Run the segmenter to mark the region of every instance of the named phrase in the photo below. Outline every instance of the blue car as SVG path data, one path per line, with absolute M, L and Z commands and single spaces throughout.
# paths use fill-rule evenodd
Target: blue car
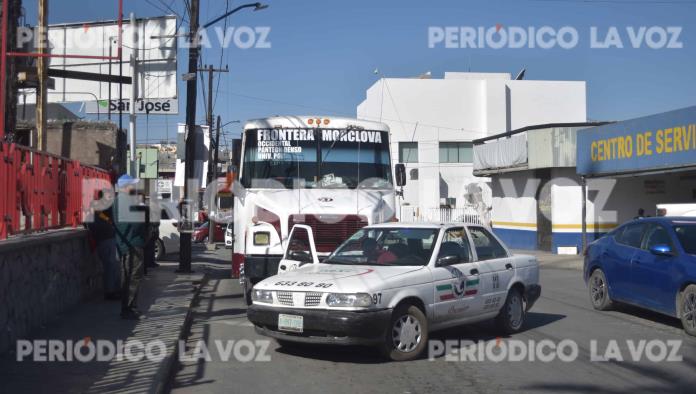
M 589 245 L 585 254 L 584 267 L 584 278 L 587 283 L 593 307 L 598 310 L 609 310 L 616 301 L 644 308 L 681 319 L 684 329 L 688 334 L 696 336 L 696 218 L 659 217 L 633 220 L 621 226 Z

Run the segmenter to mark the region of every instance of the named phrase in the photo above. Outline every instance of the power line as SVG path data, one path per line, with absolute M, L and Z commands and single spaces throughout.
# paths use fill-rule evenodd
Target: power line
M 171 0 L 173 1 L 169 4 L 166 4 L 164 0 L 158 0 L 166 9 L 178 17 L 183 21 L 181 22 L 186 22 L 185 18 L 172 8 L 172 6 L 176 0 Z
M 203 78 L 203 73 L 202 68 L 203 70 L 202 55 L 198 60 L 199 65 L 198 66 L 198 75 L 200 79 L 200 84 L 202 92 L 204 111 L 206 113 L 208 112 L 207 107 L 207 100 L 205 100 L 206 95 L 206 91 L 205 84 Z
M 321 112 L 332 115 L 354 118 L 356 114 L 351 114 L 335 109 L 329 109 L 296 103 L 287 102 L 275 99 L 266 98 L 236 93 L 226 92 L 225 94 L 242 98 L 270 103 L 310 109 L 315 113 Z M 430 127 L 458 131 L 475 133 L 485 135 L 489 135 L 485 131 L 452 127 L 440 125 L 423 123 L 419 121 L 412 121 L 397 119 L 386 118 L 382 117 L 381 120 L 397 122 L 404 124 L 414 125 L 417 124 L 423 127 Z M 380 119 L 376 117 L 366 117 L 365 120 L 371 120 L 369 118 L 376 120 Z
M 638 0 L 529 0 L 527 1 L 540 2 L 551 3 L 555 2 L 560 3 L 579 3 L 590 4 L 594 3 L 603 4 L 616 4 L 637 5 L 641 4 L 650 5 L 671 4 L 672 5 L 696 5 L 696 1 L 682 0 L 644 0 L 646 1 Z
M 217 81 L 215 96 L 212 107 L 212 111 L 214 111 L 215 105 L 217 102 L 218 97 L 221 78 L 220 76 Z M 223 58 L 225 50 L 224 46 L 221 46 L 220 50 L 220 54 L 219 69 L 223 68 L 222 67 Z M 228 18 L 225 18 L 223 31 L 227 34 Z M 226 0 L 225 13 L 226 15 L 229 11 L 229 0 Z
M 156 4 L 154 3 L 150 0 L 145 0 L 149 5 L 166 14 L 168 12 Z

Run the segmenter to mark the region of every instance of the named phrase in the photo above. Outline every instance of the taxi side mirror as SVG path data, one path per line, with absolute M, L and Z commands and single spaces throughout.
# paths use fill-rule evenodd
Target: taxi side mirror
M 436 263 L 438 267 L 439 266 L 447 266 L 451 265 L 458 264 L 461 260 L 460 256 L 456 255 L 446 255 L 448 256 L 439 257 Z
M 306 263 L 310 263 L 312 260 L 310 253 L 302 251 L 290 251 L 288 255 L 289 255 L 290 259 L 297 261 L 298 261 L 304 264 Z

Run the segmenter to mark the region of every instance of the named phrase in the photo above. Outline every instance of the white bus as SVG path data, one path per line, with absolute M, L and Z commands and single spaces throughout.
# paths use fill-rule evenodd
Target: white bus
M 326 255 L 363 226 L 395 220 L 395 191 L 391 164 L 388 126 L 382 123 L 346 118 L 314 116 L 278 116 L 246 122 L 243 132 L 238 186 L 234 193 L 234 215 L 233 276 L 239 275 L 247 297 L 252 286 L 259 281 L 276 273 L 290 231 L 296 223 L 311 226 L 318 255 Z M 397 166 L 397 179 L 404 183 L 403 166 Z

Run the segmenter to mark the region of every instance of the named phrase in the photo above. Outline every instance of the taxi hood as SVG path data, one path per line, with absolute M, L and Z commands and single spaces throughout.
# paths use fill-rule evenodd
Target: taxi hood
M 426 266 L 390 266 L 325 264 L 309 264 L 294 270 L 265 279 L 254 286 L 255 289 L 298 291 L 310 291 L 343 293 L 368 292 L 390 288 L 394 286 L 395 282 L 387 283 L 393 281 L 398 281 L 398 286 L 405 286 L 409 285 L 407 277 L 402 280 L 397 279 L 405 274 L 424 269 Z

